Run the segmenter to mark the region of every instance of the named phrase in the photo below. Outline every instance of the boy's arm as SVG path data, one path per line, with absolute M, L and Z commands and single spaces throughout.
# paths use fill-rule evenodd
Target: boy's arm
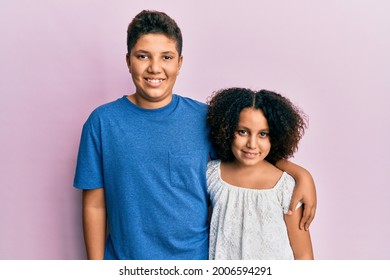
M 294 211 L 292 215 L 284 215 L 289 237 L 290 244 L 292 248 L 295 260 L 314 260 L 312 245 L 309 230 L 303 230 L 299 228 L 299 224 L 302 217 L 303 208 L 299 207 L 296 211 Z
M 295 179 L 296 183 L 291 201 L 289 208 L 289 216 L 293 213 L 299 201 L 304 202 L 304 208 L 302 218 L 300 219 L 299 228 L 302 229 L 308 230 L 311 222 L 314 218 L 316 210 L 317 205 L 316 190 L 314 181 L 310 173 L 305 169 L 289 161 L 285 160 L 281 160 L 276 163 L 276 165 L 278 168 L 288 173 Z
M 104 260 L 104 254 L 106 234 L 106 212 L 104 190 L 103 188 L 97 188 L 99 189 L 85 190 L 83 192 L 83 222 L 84 236 L 87 254 L 87 258 L 91 260 Z

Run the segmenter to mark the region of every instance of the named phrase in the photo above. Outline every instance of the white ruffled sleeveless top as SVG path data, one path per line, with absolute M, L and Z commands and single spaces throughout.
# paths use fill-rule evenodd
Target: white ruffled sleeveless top
M 217 160 L 208 162 L 207 175 L 207 180 L 208 190 L 213 208 L 210 231 L 209 259 L 228 259 L 237 260 L 242 259 L 275 260 L 294 259 L 288 236 L 286 225 L 284 221 L 284 214 L 287 213 L 295 183 L 294 179 L 288 174 L 284 172 L 279 180 L 273 188 L 269 189 L 255 189 L 243 188 L 231 185 L 222 180 L 220 174 L 220 161 Z

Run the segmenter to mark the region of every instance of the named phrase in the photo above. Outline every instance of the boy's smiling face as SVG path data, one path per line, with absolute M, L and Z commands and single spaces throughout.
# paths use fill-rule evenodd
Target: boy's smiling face
M 175 41 L 162 34 L 145 34 L 139 38 L 129 54 L 126 55 L 127 64 L 136 88 L 136 93 L 128 98 L 133 102 L 140 107 L 152 109 L 160 108 L 170 103 L 172 99 L 172 93 L 175 82 L 182 64 L 183 58 L 178 54 Z

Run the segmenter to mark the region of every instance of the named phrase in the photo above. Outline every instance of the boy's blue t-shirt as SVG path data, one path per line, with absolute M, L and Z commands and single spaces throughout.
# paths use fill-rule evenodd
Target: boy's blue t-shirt
M 74 182 L 75 188 L 86 189 L 104 188 L 108 221 L 108 234 L 105 251 L 105 259 L 208 259 L 208 199 L 206 183 L 206 169 L 211 147 L 206 126 L 207 105 L 174 94 L 171 103 L 160 109 L 144 109 L 133 104 L 125 96 L 113 102 L 104 105 L 94 110 L 83 127 Z

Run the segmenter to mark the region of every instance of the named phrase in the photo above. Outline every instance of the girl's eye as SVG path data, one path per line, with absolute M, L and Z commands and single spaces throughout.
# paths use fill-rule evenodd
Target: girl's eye
M 268 136 L 270 134 L 267 132 L 261 132 L 259 133 L 260 137 L 264 138 Z
M 247 131 L 245 130 L 238 130 L 237 132 L 238 134 L 243 136 L 247 135 Z

